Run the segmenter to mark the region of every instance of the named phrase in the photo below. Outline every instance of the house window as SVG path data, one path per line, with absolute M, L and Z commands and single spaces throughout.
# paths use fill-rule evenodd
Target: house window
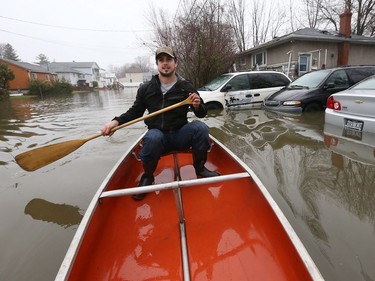
M 261 52 L 261 53 L 254 54 L 253 57 L 253 66 L 260 66 L 266 64 L 266 54 L 265 52 Z
M 45 74 L 47 75 L 45 76 L 47 81 L 49 80 L 49 74 Z
M 36 73 L 32 73 L 32 76 L 33 80 L 37 80 L 37 74 Z
M 310 71 L 311 69 L 310 63 L 310 59 L 311 55 L 307 54 L 302 54 L 304 55 L 299 55 L 299 65 L 298 69 L 299 75 L 303 74 Z

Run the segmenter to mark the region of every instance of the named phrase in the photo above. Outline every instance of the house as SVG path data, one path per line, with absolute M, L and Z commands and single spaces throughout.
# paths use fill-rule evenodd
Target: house
M 151 73 L 147 72 L 142 72 L 142 70 L 136 67 L 132 67 L 127 70 L 125 74 L 125 77 L 119 78 L 119 82 L 126 87 L 137 87 L 144 82 L 149 81 L 152 77 Z
M 125 87 L 119 82 L 119 81 L 115 73 L 109 73 L 105 72 L 100 74 L 100 80 L 99 87 L 101 88 L 105 88 L 116 89 Z
M 84 85 L 86 82 L 85 73 L 75 69 L 68 66 L 63 63 L 58 63 L 54 62 L 52 63 L 48 63 L 41 66 L 45 67 L 48 70 L 53 72 L 56 73 L 59 80 L 62 80 L 67 82 L 74 86 L 78 85 L 81 80 Z
M 327 67 L 328 68 L 343 65 L 348 65 L 375 64 L 375 38 L 351 34 L 351 14 L 347 9 L 340 17 L 340 32 L 334 31 L 320 30 L 312 28 L 307 28 L 301 29 L 281 37 L 278 37 L 268 42 L 252 48 L 238 54 L 235 65 L 236 71 L 250 70 L 255 69 L 263 70 L 270 69 L 283 72 L 293 79 L 307 72 Z
M 29 89 L 29 81 L 38 80 L 43 82 L 47 82 L 52 81 L 57 79 L 57 75 L 54 73 L 45 69 L 45 68 L 38 65 L 27 63 L 25 62 L 15 61 L 7 59 L 0 59 L 0 63 L 7 64 L 9 68 L 14 74 L 15 78 L 9 82 L 9 91 L 23 91 Z
M 72 85 L 93 87 L 98 85 L 100 81 L 100 68 L 96 62 L 51 62 L 53 63 L 46 64 L 45 67 L 56 72 L 60 78 L 67 77 Z

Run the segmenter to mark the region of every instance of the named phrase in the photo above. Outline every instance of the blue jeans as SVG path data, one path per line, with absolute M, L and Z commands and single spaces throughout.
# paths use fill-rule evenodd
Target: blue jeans
M 206 151 L 210 148 L 209 141 L 209 133 L 207 125 L 200 121 L 194 121 L 186 124 L 178 130 L 174 131 L 162 131 L 158 129 L 150 129 L 145 135 L 143 139 L 144 143 L 140 153 L 140 157 L 143 163 L 157 162 L 160 158 L 162 154 L 177 150 L 185 150 L 191 148 L 197 151 Z

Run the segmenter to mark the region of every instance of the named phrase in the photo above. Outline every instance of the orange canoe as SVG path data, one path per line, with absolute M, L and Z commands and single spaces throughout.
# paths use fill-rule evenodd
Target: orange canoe
M 220 172 L 221 176 L 197 180 L 192 163 L 191 153 L 185 152 L 173 153 L 162 157 L 155 173 L 155 186 L 136 187 L 143 172 L 141 163 L 137 158 L 140 148 L 140 139 L 117 163 L 98 190 L 89 206 L 69 248 L 55 280 L 221 280 L 225 281 L 232 280 L 324 280 L 319 271 L 298 237 L 279 208 L 257 176 L 237 157 L 212 137 L 213 144 L 205 167 Z M 134 201 L 130 194 L 150 192 L 142 201 Z

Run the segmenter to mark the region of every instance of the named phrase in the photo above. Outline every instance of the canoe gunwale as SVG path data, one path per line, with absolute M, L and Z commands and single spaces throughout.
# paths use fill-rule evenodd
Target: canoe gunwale
M 255 182 L 268 203 L 269 203 L 271 207 L 287 234 L 306 267 L 311 276 L 312 280 L 319 281 L 324 281 L 324 279 L 315 263 L 305 247 L 297 234 L 284 214 L 281 209 L 258 177 L 250 167 L 249 167 L 237 156 L 233 152 L 227 148 L 220 142 L 217 139 L 210 135 L 210 138 L 219 146 L 224 150 L 244 168 L 249 174 Z
M 99 203 L 100 196 L 115 173 L 118 168 L 126 157 L 131 153 L 142 139 L 146 133 L 143 133 L 125 153 L 120 158 L 107 175 L 93 197 L 85 212 L 84 216 L 81 221 L 69 247 L 62 263 L 56 277 L 55 281 L 62 281 L 68 280 L 69 275 L 79 250 L 83 238 L 90 223 L 92 217 L 95 212 L 95 210 Z
M 237 173 L 226 175 L 217 176 L 208 178 L 203 178 L 187 180 L 179 181 L 175 181 L 167 183 L 151 185 L 139 187 L 134 187 L 108 191 L 102 192 L 99 199 L 110 197 L 115 197 L 129 195 L 165 190 L 170 189 L 175 189 L 185 187 L 189 187 L 207 184 L 233 180 L 242 178 L 251 177 L 248 172 L 243 172 L 241 173 Z

